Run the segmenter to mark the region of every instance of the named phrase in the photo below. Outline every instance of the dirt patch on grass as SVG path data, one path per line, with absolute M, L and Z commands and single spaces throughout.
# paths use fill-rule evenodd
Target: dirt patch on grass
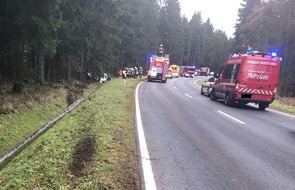
M 89 138 L 82 139 L 82 140 L 78 142 L 75 148 L 75 150 L 73 154 L 73 160 L 70 166 L 69 165 L 69 170 L 71 171 L 73 175 L 77 177 L 81 177 L 87 175 L 91 173 L 92 172 L 88 170 L 91 168 L 93 160 L 93 157 L 95 153 L 95 146 L 96 142 L 95 138 L 93 138 L 89 137 Z
M 291 98 L 281 97 L 276 97 L 277 101 L 279 101 L 279 103 L 282 103 L 280 104 L 291 106 L 295 106 L 295 98 Z
M 136 161 L 132 160 L 133 159 L 131 158 L 136 156 L 133 154 L 128 155 L 131 156 L 127 162 L 123 163 L 122 169 L 124 174 L 123 181 L 121 181 L 121 183 L 124 189 L 133 190 L 139 190 L 140 188 L 139 181 L 140 181 L 139 177 L 138 164 Z
M 67 94 L 67 105 L 69 106 L 79 99 L 79 98 L 83 97 L 84 89 L 88 88 L 87 87 L 87 85 L 83 83 L 79 82 L 77 82 L 70 85 L 67 85 L 66 88 L 68 89 Z

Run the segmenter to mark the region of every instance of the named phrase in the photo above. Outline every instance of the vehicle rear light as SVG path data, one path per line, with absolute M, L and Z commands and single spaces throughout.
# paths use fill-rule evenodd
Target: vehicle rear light
M 238 91 L 240 89 L 240 85 L 238 84 L 236 84 L 235 89 L 235 91 Z

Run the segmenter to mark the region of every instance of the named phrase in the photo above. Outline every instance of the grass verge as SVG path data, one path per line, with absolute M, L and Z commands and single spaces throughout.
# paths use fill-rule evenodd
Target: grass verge
M 39 100 L 28 99 L 21 101 L 22 99 L 20 96 L 16 97 L 11 101 L 20 101 L 24 104 L 18 108 L 14 108 L 9 114 L 0 114 L 0 155 L 11 148 L 15 143 L 20 141 L 39 127 L 46 123 L 49 119 L 54 118 L 57 114 L 61 112 L 67 107 L 66 101 L 66 90 L 63 88 L 59 88 L 57 89 L 51 89 L 51 91 L 43 94 L 43 98 L 39 98 L 42 96 L 36 96 Z
M 277 97 L 277 98 L 271 105 L 270 103 L 270 108 L 275 110 L 290 114 L 295 115 L 295 98 L 291 98 Z
M 41 136 L 8 163 L 0 172 L 0 186 L 3 189 L 93 189 L 97 190 L 102 189 L 139 189 L 139 180 L 133 119 L 134 113 L 134 92 L 136 85 L 142 80 L 138 79 L 127 79 L 125 85 L 123 79 L 115 79 L 104 85 L 90 97 Z

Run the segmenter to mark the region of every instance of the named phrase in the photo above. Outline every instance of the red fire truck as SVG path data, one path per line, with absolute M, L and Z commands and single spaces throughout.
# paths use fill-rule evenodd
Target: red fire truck
M 195 67 L 193 66 L 180 66 L 179 69 L 179 76 L 188 77 L 194 78 L 193 77 L 195 74 Z
M 225 105 L 231 106 L 235 103 L 239 103 L 244 104 L 252 102 L 253 103 L 258 104 L 260 110 L 264 110 L 272 103 L 275 98 L 275 96 L 279 78 L 280 61 L 281 59 L 274 53 L 266 53 L 254 51 L 246 54 L 233 55 L 228 58 L 225 62 L 218 77 L 215 81 L 210 96 L 211 100 L 224 99 L 225 101 Z
M 201 67 L 200 70 L 200 75 L 203 76 L 209 76 L 210 72 L 210 68 L 208 67 Z
M 157 55 L 152 55 L 149 59 L 147 74 L 148 79 L 149 83 L 151 81 L 160 81 L 164 83 L 166 83 L 167 80 L 167 76 L 170 64 L 169 56 L 168 54 L 164 54 L 164 49 L 162 44 L 158 50 Z

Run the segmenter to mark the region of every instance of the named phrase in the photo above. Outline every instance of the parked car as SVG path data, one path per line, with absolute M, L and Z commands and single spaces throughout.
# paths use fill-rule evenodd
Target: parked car
M 201 86 L 201 95 L 205 95 L 209 97 L 210 94 L 214 83 L 215 79 L 216 78 L 213 77 L 209 78 L 210 79 L 204 81 L 204 82 Z

